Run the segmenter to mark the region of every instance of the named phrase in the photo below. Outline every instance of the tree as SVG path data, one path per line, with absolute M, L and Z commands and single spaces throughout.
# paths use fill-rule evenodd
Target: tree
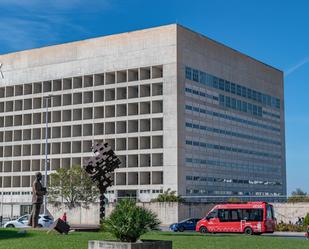
M 68 169 L 60 168 L 62 169 L 57 169 L 55 173 L 50 174 L 50 183 L 48 191 L 48 197 L 50 202 L 56 206 L 62 203 L 64 203 L 67 207 L 72 208 L 79 206 L 89 207 L 89 204 L 94 203 L 98 198 L 98 191 L 89 177 L 86 172 L 82 169 L 80 165 L 75 165 Z
M 171 189 L 169 188 L 161 194 L 157 195 L 159 196 L 152 201 L 157 202 L 183 202 L 184 200 L 180 195 L 176 195 L 176 191 L 171 191 Z
M 299 188 L 298 188 L 290 194 L 293 194 L 288 198 L 288 202 L 309 202 L 309 197 L 306 192 L 305 192 Z
M 137 206 L 133 200 L 127 199 L 119 201 L 109 217 L 103 221 L 103 230 L 109 232 L 115 236 L 118 240 L 125 242 L 136 242 L 140 237 L 142 235 L 149 231 L 154 230 L 158 230 L 158 226 L 160 222 L 157 217 L 154 213 L 142 207 Z
M 242 202 L 239 198 L 235 197 L 231 197 L 228 199 L 228 203 L 241 203 Z

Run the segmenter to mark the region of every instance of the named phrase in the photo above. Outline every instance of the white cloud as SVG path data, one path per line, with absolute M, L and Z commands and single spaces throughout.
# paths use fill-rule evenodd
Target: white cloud
M 303 59 L 293 66 L 285 71 L 285 77 L 293 73 L 301 67 L 308 63 L 309 61 L 309 56 Z
M 62 35 L 77 33 L 89 34 L 85 28 L 80 24 L 78 24 L 75 20 L 82 15 L 86 16 L 92 14 L 101 13 L 112 7 L 109 3 L 110 0 L 67 0 L 0 0 L 1 13 L 0 18 L 0 46 L 6 48 L 10 51 L 20 50 L 32 48 L 48 44 L 57 44 Z

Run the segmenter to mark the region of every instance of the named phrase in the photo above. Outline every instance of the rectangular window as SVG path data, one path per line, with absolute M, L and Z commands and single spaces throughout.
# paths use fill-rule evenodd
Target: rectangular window
M 247 112 L 247 103 L 243 101 L 242 104 L 242 110 L 243 112 Z
M 199 82 L 199 71 L 195 69 L 193 69 L 193 81 Z
M 252 104 L 248 103 L 248 113 L 252 114 L 253 112 Z
M 247 91 L 246 87 L 242 87 L 242 97 L 247 97 Z
M 252 90 L 248 88 L 247 91 L 247 95 L 249 99 L 252 99 Z
M 225 81 L 225 90 L 226 92 L 230 92 L 230 82 L 229 81 Z
M 219 102 L 221 106 L 225 106 L 225 99 L 224 95 L 221 95 L 220 93 L 219 98 Z
M 205 85 L 206 83 L 206 73 L 200 71 L 200 83 L 201 83 Z
M 186 69 L 186 79 L 191 80 L 192 80 L 192 69 L 188 67 L 186 67 L 185 71 Z
M 259 92 L 257 92 L 257 101 L 261 103 L 262 101 L 262 94 Z
M 280 109 L 280 99 L 278 97 L 276 100 L 276 108 Z
M 213 87 L 217 89 L 218 89 L 218 85 L 219 85 L 218 81 L 219 81 L 217 77 L 213 77 Z
M 241 96 L 241 86 L 237 85 L 237 95 Z
M 242 104 L 241 100 L 237 100 L 236 106 L 237 104 L 237 110 L 240 111 L 242 110 Z
M 236 92 L 236 87 L 235 83 L 231 83 L 231 93 L 235 94 Z
M 225 97 L 226 107 L 231 107 L 231 101 L 230 97 L 227 96 Z
M 234 109 L 236 109 L 236 99 L 232 98 L 231 99 L 231 107 Z
M 219 79 L 219 88 L 220 90 L 224 90 L 225 88 L 225 84 L 223 79 Z
M 253 100 L 257 100 L 257 93 L 254 89 L 252 92 L 252 98 Z

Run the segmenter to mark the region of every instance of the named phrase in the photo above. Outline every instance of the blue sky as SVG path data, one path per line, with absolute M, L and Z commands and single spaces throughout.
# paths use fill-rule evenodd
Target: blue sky
M 299 187 L 309 192 L 309 96 L 309 1 L 303 0 L 294 1 L 282 0 L 253 0 L 249 1 L 241 0 L 195 0 L 191 1 L 161 0 L 152 1 L 136 0 L 0 0 L 0 54 L 27 49 L 105 35 L 167 24 L 176 22 L 216 40 L 284 71 L 285 75 L 286 140 L 287 158 L 288 192 Z

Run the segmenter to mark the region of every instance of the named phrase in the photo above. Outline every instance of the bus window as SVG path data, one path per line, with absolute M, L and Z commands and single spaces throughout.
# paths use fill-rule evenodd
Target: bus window
M 222 222 L 228 222 L 229 220 L 229 211 L 228 209 L 224 210 L 225 209 L 219 209 L 218 212 L 218 217 L 221 223 Z
M 218 216 L 218 210 L 213 210 L 212 212 L 207 215 L 206 219 L 209 220 L 215 218 L 219 217 Z
M 274 219 L 273 210 L 272 206 L 271 205 L 267 205 L 266 208 L 266 219 L 269 220 L 273 220 Z
M 230 221 L 233 222 L 240 221 L 240 211 L 242 210 L 236 209 L 231 209 L 230 212 Z
M 242 220 L 251 221 L 263 221 L 263 209 L 244 209 L 242 210 L 242 214 L 241 218 Z

